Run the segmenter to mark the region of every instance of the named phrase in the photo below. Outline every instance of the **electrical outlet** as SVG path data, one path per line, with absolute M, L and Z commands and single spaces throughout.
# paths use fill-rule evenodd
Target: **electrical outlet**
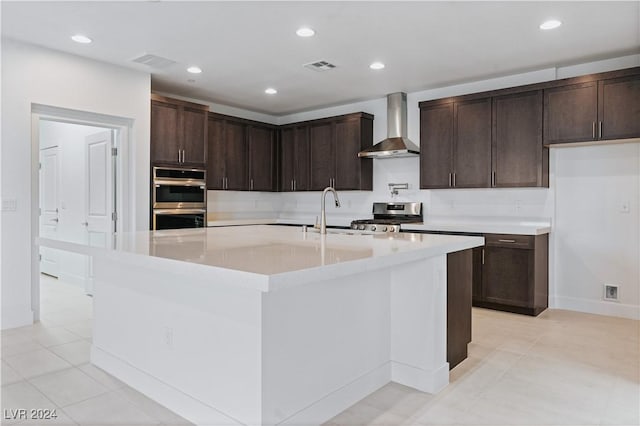
M 522 201 L 520 200 L 515 200 L 515 210 L 516 212 L 520 212 L 522 207 Z
M 619 286 L 615 285 L 608 284 L 604 284 L 604 300 L 609 301 L 619 301 Z
M 173 346 L 173 332 L 172 328 L 168 327 L 164 327 L 164 337 L 165 345 L 170 348 L 174 347 Z

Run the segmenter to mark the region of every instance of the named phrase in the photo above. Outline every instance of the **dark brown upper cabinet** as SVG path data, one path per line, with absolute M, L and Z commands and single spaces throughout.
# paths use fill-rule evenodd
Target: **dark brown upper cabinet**
M 598 85 L 598 110 L 599 124 L 598 135 L 601 140 L 636 138 L 640 137 L 640 75 L 601 80 Z
M 255 191 L 277 191 L 276 168 L 276 136 L 274 127 L 251 125 L 249 128 L 249 189 Z
M 191 166 L 204 166 L 206 161 L 207 131 L 207 119 L 208 107 L 205 106 L 152 94 L 151 99 L 151 119 L 150 140 L 151 150 L 150 155 L 152 164 L 165 164 Z
M 310 166 L 309 135 L 309 126 L 286 126 L 281 128 L 280 141 L 280 162 L 281 166 L 280 181 L 280 191 L 305 191 L 309 189 Z
M 420 172 L 422 189 L 457 188 L 481 188 L 490 186 L 491 168 L 491 125 L 492 109 L 491 98 L 464 101 L 448 101 L 421 108 L 420 134 L 421 138 Z
M 492 126 L 491 122 L 492 114 L 492 107 L 491 98 L 474 100 L 454 103 L 453 165 L 451 183 L 454 188 L 479 188 L 488 187 L 491 182 L 491 162 Z
M 538 90 L 493 97 L 493 103 L 492 162 L 493 166 L 492 187 L 525 187 L 548 186 L 548 149 L 544 148 L 542 140 L 543 97 L 542 90 Z
M 208 123 L 209 140 L 207 170 L 207 188 L 213 190 L 230 190 L 243 191 L 247 190 L 264 191 L 276 191 L 276 128 L 270 125 L 209 112 Z
M 373 116 L 365 113 L 356 113 L 308 122 L 309 128 L 310 166 L 310 190 L 322 190 L 329 185 L 341 190 L 371 190 L 373 165 L 370 159 L 362 159 L 357 156 L 358 152 L 371 146 L 373 142 Z
M 635 138 L 640 137 L 640 75 L 637 75 L 638 69 L 632 69 L 628 71 L 615 72 L 582 77 L 588 81 L 545 89 L 544 114 L 544 143 L 548 145 L 554 144 Z M 636 71 L 636 75 L 613 76 L 619 74 L 627 74 Z M 610 75 L 614 78 L 605 78 Z

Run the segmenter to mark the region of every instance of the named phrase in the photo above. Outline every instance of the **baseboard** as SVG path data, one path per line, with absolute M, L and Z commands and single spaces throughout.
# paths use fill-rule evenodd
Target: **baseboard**
M 391 361 L 391 377 L 394 382 L 425 392 L 434 394 L 438 392 L 448 385 L 449 381 L 449 365 L 446 361 L 439 369 L 429 371 L 397 362 Z
M 279 424 L 280 425 L 296 426 L 303 425 L 307 426 L 316 425 L 321 425 L 357 402 L 379 389 L 390 382 L 391 374 L 391 370 L 390 363 L 388 362 L 343 387 L 329 394 L 320 400 L 300 411 Z
M 213 425 L 236 426 L 243 426 L 241 423 L 225 415 L 219 411 L 152 376 L 134 367 L 125 361 L 93 345 L 91 351 L 91 362 L 102 369 L 174 412 L 196 425 L 209 426 Z
M 5 307 L 3 306 L 1 310 L 1 328 L 2 330 L 24 326 L 32 325 L 34 321 L 34 314 L 30 306 L 10 307 Z
M 612 316 L 640 320 L 640 306 L 618 303 L 619 302 L 600 301 L 578 298 L 560 296 L 556 296 L 551 305 L 556 309 L 563 309 L 594 314 Z

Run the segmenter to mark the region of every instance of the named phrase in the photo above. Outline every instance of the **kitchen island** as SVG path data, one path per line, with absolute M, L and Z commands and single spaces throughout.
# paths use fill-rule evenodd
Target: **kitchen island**
M 94 285 L 94 326 L 91 362 L 198 425 L 233 425 L 320 424 L 389 382 L 396 382 L 433 394 L 447 385 L 449 368 L 446 359 L 447 254 L 483 245 L 483 238 L 405 233 L 369 235 L 345 230 L 330 233 L 302 232 L 301 227 L 262 225 L 131 233 L 119 235 L 111 249 L 95 248 L 42 239 L 39 244 L 93 255 Z

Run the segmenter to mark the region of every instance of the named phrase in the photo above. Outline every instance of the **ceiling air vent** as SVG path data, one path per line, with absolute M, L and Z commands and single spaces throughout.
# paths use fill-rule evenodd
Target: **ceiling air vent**
M 315 71 L 327 71 L 336 68 L 336 65 L 335 65 L 323 60 L 319 61 L 317 61 L 310 63 L 304 65 L 305 68 L 311 69 Z
M 165 58 L 151 54 L 146 54 L 132 60 L 134 62 L 149 66 L 149 67 L 159 69 L 165 68 L 171 65 L 176 63 L 175 61 Z

